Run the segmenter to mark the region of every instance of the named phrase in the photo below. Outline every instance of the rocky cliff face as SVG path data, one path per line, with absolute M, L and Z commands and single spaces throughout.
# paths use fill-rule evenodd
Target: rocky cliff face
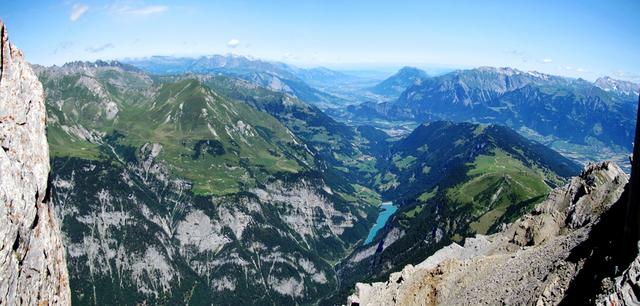
M 57 304 L 66 305 L 70 303 L 70 294 L 65 256 L 58 224 L 48 198 L 47 187 L 47 179 L 49 171 L 49 152 L 45 130 L 45 106 L 42 86 L 19 50 L 8 41 L 8 36 L 4 25 L 0 20 L 0 143 L 2 148 L 0 155 L 0 304 L 13 305 L 45 305 Z
M 375 207 L 363 202 L 342 199 L 341 190 L 318 171 L 312 145 L 293 133 L 300 130 L 286 127 L 269 114 L 227 97 L 225 87 L 204 86 L 207 77 L 171 79 L 159 82 L 122 64 L 98 62 L 67 64 L 61 67 L 37 68 L 45 91 L 51 161 L 51 195 L 66 245 L 73 304 L 120 305 L 149 304 L 153 305 L 310 304 L 334 291 L 337 281 L 331 264 L 367 233 Z M 275 115 L 300 114 L 304 120 L 313 117 L 319 129 L 306 128 L 292 115 L 298 127 L 313 133 L 327 124 L 339 125 L 318 110 L 290 97 L 271 92 L 265 94 L 244 88 L 240 92 L 254 99 L 259 94 L 264 95 Z M 147 131 L 142 138 L 137 131 Z
M 440 304 L 444 305 L 477 304 L 495 305 L 499 304 L 520 305 L 592 304 L 598 301 L 596 294 L 604 295 L 615 289 L 611 277 L 620 272 L 619 267 L 628 264 L 620 253 L 621 222 L 624 218 L 625 186 L 629 178 L 616 164 L 606 162 L 601 164 L 587 166 L 580 176 L 573 178 L 570 183 L 553 191 L 545 201 L 539 204 L 533 212 L 506 226 L 497 234 L 466 239 L 464 247 L 454 243 L 442 249 L 416 266 L 408 265 L 401 272 L 393 273 L 387 282 L 369 284 L 357 283 L 355 294 L 349 297 L 348 305 L 423 305 Z M 614 294 L 607 298 L 617 301 L 628 298 L 633 284 L 624 280 L 635 279 L 637 272 L 637 262 L 617 280 L 618 296 Z
M 605 76 L 597 79 L 594 83 L 597 87 L 609 92 L 613 92 L 622 96 L 626 96 L 631 98 L 633 102 L 638 95 L 638 89 L 640 85 L 632 82 L 626 81 L 618 80 Z
M 640 286 L 640 256 L 638 256 L 624 272 L 613 280 L 613 290 L 607 295 L 601 295 L 597 301 L 598 305 L 638 305 L 640 302 L 637 291 Z
M 305 304 L 331 292 L 336 282 L 333 270 L 319 254 L 327 256 L 328 245 L 339 235 L 350 230 L 358 220 L 351 214 L 337 210 L 328 193 L 317 187 L 322 183 L 302 180 L 291 183 L 277 182 L 237 196 L 211 197 L 193 195 L 189 182 L 171 175 L 164 164 L 156 157 L 165 150 L 159 144 L 148 144 L 140 149 L 141 160 L 128 160 L 126 165 L 120 166 L 107 162 L 76 159 L 53 159 L 52 198 L 64 231 L 73 288 L 73 303 L 84 305 L 123 305 L 146 304 L 157 305 L 208 304 L 225 305 L 236 304 Z

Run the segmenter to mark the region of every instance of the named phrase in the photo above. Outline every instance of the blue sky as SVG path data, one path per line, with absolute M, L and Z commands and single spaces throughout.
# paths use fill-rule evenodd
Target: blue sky
M 233 53 L 286 62 L 302 66 L 326 66 L 335 68 L 416 66 L 433 67 L 511 66 L 516 68 L 591 79 L 604 75 L 640 82 L 640 1 L 496 1 L 486 0 L 464 1 L 332 1 L 293 0 L 257 1 L 241 0 L 189 1 L 20 1 L 0 0 L 0 16 L 7 24 L 11 40 L 24 51 L 28 60 L 34 63 L 49 65 L 75 60 L 113 59 L 157 55 L 195 56 L 199 55 Z

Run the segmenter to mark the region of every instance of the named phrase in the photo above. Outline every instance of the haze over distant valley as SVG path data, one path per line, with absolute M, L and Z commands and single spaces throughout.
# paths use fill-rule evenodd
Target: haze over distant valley
M 0 273 L 0 303 L 63 305 L 276 305 L 573 304 L 625 305 L 637 300 L 639 219 L 634 219 L 638 173 L 637 122 L 640 81 L 640 4 L 634 1 L 533 2 L 471 1 L 222 1 L 81 0 L 36 2 L 3 1 L 1 6 L 0 117 L 0 180 L 22 188 L 36 206 L 17 193 L 4 190 L 0 209 L 2 253 L 12 268 Z

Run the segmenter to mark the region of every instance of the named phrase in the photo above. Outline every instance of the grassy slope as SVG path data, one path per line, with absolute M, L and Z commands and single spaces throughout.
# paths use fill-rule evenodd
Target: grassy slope
M 368 182 L 378 171 L 376 164 L 377 160 L 376 155 L 373 151 L 379 147 L 376 142 L 389 136 L 379 131 L 363 128 L 355 129 L 344 124 L 337 122 L 322 112 L 319 108 L 287 95 L 262 88 L 247 82 L 223 76 L 200 76 L 204 84 L 226 97 L 254 107 L 273 116 L 306 144 L 315 155 L 316 163 L 325 174 L 329 184 L 346 199 L 353 199 L 357 198 L 373 205 L 379 205 L 377 193 L 369 188 Z M 375 196 L 360 196 L 360 190 L 367 190 Z M 162 80 L 175 81 L 176 77 L 166 77 Z
M 195 80 L 185 80 L 175 83 L 163 85 L 150 110 L 145 105 L 127 113 L 121 120 L 127 124 L 118 127 L 128 132 L 126 143 L 133 146 L 139 146 L 146 142 L 155 142 L 164 145 L 164 150 L 160 157 L 166 160 L 176 174 L 194 182 L 194 192 L 202 194 L 225 194 L 238 192 L 241 185 L 254 185 L 258 181 L 264 182 L 269 174 L 284 172 L 295 173 L 313 163 L 312 159 L 282 125 L 272 117 L 242 104 L 226 100 L 216 95 Z M 218 144 L 222 147 L 224 152 L 220 154 L 198 154 L 194 152 L 198 142 L 203 140 Z M 246 126 L 245 132 L 238 127 Z
M 384 243 L 384 249 L 379 246 L 377 252 L 364 260 L 356 262 L 350 261 L 351 257 L 341 262 L 338 268 L 341 278 L 341 291 L 338 295 L 344 297 L 356 282 L 387 279 L 389 274 L 409 264 L 417 264 L 442 247 L 454 241 L 461 242 L 464 237 L 492 233 L 502 224 L 520 216 L 544 198 L 553 185 L 560 184 L 565 178 L 578 171 L 578 166 L 553 151 L 527 140 L 504 127 L 476 125 L 468 123 L 434 122 L 420 126 L 410 135 L 394 143 L 383 163 L 379 164 L 381 171 L 373 181 L 384 199 L 392 200 L 400 207 L 383 230 L 379 232 L 373 243 L 381 243 L 389 232 L 402 233 L 392 244 Z M 364 251 L 366 247 L 358 246 L 351 255 Z
M 164 146 L 159 158 L 164 159 L 172 172 L 193 182 L 195 193 L 221 195 L 239 192 L 243 186 L 251 187 L 279 173 L 297 173 L 314 165 L 312 156 L 280 122 L 268 114 L 257 110 L 245 104 L 226 99 L 194 80 L 184 80 L 159 86 L 135 74 L 116 70 L 107 70 L 92 74 L 79 73 L 57 77 L 41 75 L 41 79 L 48 93 L 49 135 L 52 157 L 77 157 L 87 159 L 102 159 L 100 150 L 109 150 L 108 145 L 117 146 L 122 145 L 137 149 L 148 143 L 158 143 Z M 89 141 L 76 133 L 68 132 L 72 127 L 105 135 L 123 134 L 114 138 L 112 144 Z M 105 106 L 114 102 L 118 109 L 117 116 L 111 117 L 106 115 Z M 91 90 L 80 82 L 81 77 L 86 82 L 94 82 L 100 87 L 100 91 Z
M 477 157 L 467 174 L 471 179 L 446 191 L 446 195 L 450 201 L 459 205 L 465 205 L 471 207 L 471 215 L 477 219 L 468 225 L 474 233 L 487 234 L 489 230 L 507 211 L 510 205 L 519 205 L 523 202 L 533 198 L 537 198 L 545 195 L 552 189 L 544 183 L 544 174 L 540 173 L 534 169 L 524 166 L 522 162 L 514 158 L 500 149 L 496 149 L 493 155 L 481 155 Z M 535 203 L 529 203 L 530 207 Z
M 395 197 L 402 206 L 396 220 L 405 227 L 411 227 L 413 222 L 419 222 L 424 207 L 443 206 L 451 215 L 466 221 L 450 227 L 451 234 L 472 235 L 476 233 L 488 234 L 502 222 L 512 219 L 530 209 L 548 193 L 553 186 L 561 184 L 564 177 L 570 176 L 578 167 L 549 149 L 528 141 L 514 132 L 502 127 L 479 125 L 464 123 L 437 122 L 421 126 L 419 130 L 395 145 L 396 149 L 389 162 L 384 175 L 379 174 L 378 180 L 374 182 L 386 195 Z

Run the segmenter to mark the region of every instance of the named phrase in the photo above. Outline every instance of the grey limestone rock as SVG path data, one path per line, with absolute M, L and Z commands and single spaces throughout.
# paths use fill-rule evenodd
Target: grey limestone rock
M 453 244 L 442 249 L 416 266 L 408 265 L 401 272 L 393 273 L 387 282 L 379 282 L 370 284 L 360 283 L 356 284 L 356 292 L 347 299 L 349 305 L 555 305 L 563 301 L 571 284 L 584 267 L 580 261 L 569 260 L 569 255 L 591 236 L 602 215 L 610 209 L 620 198 L 628 181 L 627 175 L 614 163 L 605 162 L 587 166 L 579 176 L 575 177 L 566 185 L 553 190 L 546 200 L 538 205 L 533 212 L 506 226 L 503 231 L 490 236 L 479 235 L 475 238 L 467 238 L 464 246 Z M 607 301 L 617 305 L 621 301 L 629 302 L 636 299 L 632 287 L 637 288 L 638 259 L 623 276 L 615 281 L 619 293 L 609 296 Z
M 0 305 L 70 305 L 70 294 L 65 254 L 60 232 L 52 206 L 48 199 L 49 150 L 45 130 L 45 109 L 43 89 L 41 84 L 20 51 L 8 41 L 8 36 L 4 24 L 0 20 L 0 144 L 2 148 L 0 152 Z

